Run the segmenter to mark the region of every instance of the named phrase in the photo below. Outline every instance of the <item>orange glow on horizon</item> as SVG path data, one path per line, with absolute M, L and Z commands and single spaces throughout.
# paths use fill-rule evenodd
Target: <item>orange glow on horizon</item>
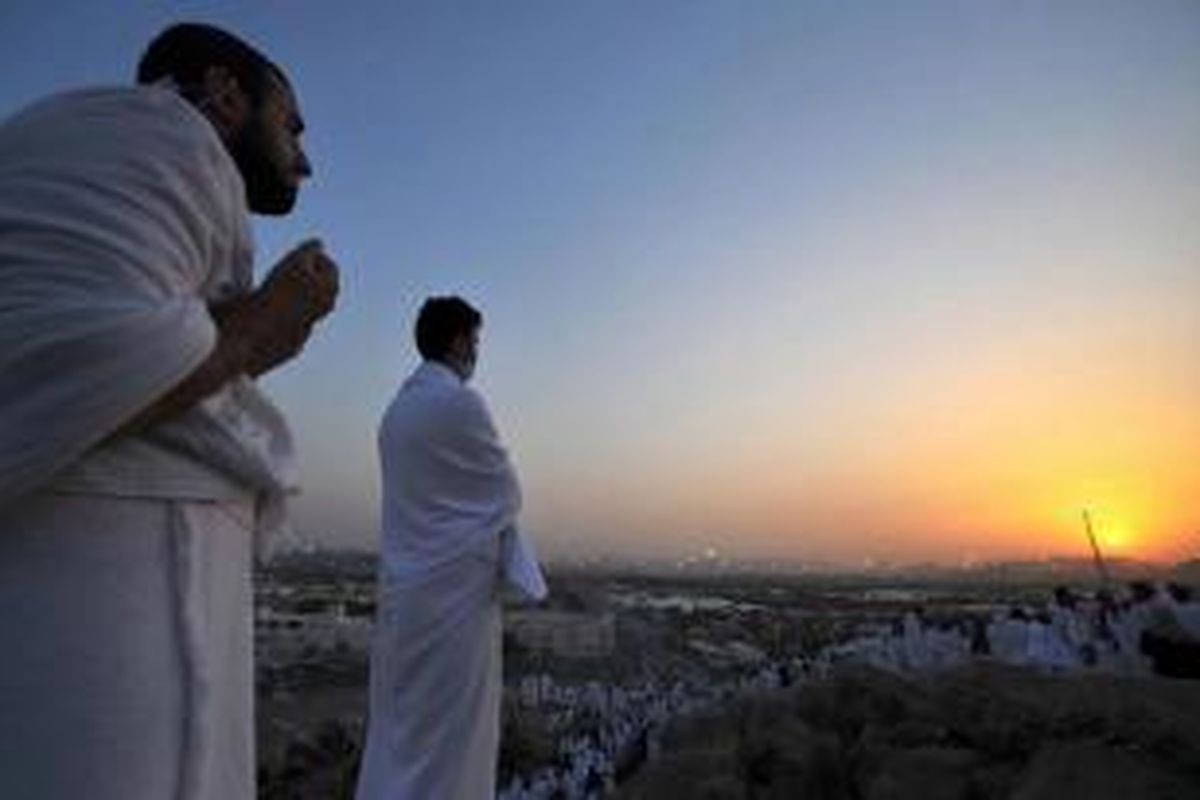
M 919 370 L 842 383 L 815 407 L 764 404 L 761 397 L 786 397 L 788 385 L 780 382 L 769 394 L 741 393 L 727 406 L 712 398 L 706 414 L 682 424 L 673 417 L 652 451 L 639 453 L 646 471 L 629 471 L 615 461 L 560 492 L 580 499 L 573 506 L 596 531 L 624 531 L 629 547 L 689 548 L 699 553 L 709 545 L 734 554 L 856 563 L 932 561 L 954 563 L 1062 557 L 1092 559 L 1081 511 L 1090 510 L 1099 547 L 1104 558 L 1170 563 L 1200 556 L 1200 463 L 1195 458 L 1200 440 L 1200 415 L 1195 414 L 1192 383 L 1149 355 L 1112 349 L 1103 360 L 1052 343 L 1001 348 L 974 361 L 926 360 Z

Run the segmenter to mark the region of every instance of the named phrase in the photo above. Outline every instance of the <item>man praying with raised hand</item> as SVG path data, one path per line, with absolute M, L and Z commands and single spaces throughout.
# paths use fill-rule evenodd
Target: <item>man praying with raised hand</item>
M 33 104 L 0 125 L 0 653 L 0 797 L 16 800 L 252 800 L 255 794 L 251 561 L 254 540 L 279 521 L 282 496 L 295 486 L 292 440 L 283 417 L 253 380 L 300 354 L 317 322 L 333 309 L 338 288 L 337 267 L 315 240 L 299 245 L 255 288 L 249 213 L 286 215 L 311 167 L 299 141 L 304 125 L 284 71 L 239 38 L 209 25 L 183 24 L 168 28 L 149 45 L 138 66 L 136 87 L 96 88 L 60 94 Z

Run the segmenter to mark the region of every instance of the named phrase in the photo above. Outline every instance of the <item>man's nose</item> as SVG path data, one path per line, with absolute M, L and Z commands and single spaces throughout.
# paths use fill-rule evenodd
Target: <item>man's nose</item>
M 298 174 L 303 178 L 307 178 L 314 174 L 311 163 L 305 152 L 301 150 L 298 154 L 295 167 Z

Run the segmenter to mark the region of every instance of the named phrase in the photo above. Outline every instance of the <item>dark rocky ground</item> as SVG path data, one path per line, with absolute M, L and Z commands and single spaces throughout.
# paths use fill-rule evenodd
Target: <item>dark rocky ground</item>
M 675 797 L 702 800 L 1079 800 L 1194 800 L 1200 797 L 1200 682 L 1158 678 L 1124 678 L 1095 674 L 1055 676 L 984 664 L 939 675 L 904 677 L 867 668 L 844 668 L 832 678 L 749 697 L 723 710 L 678 721 L 664 736 L 662 753 L 620 785 L 615 796 L 621 800 L 658 800 Z M 362 731 L 360 718 L 335 722 L 331 716 L 271 758 L 272 767 L 260 774 L 260 798 L 299 800 L 352 797 Z
M 1200 798 L 1200 682 L 1153 678 L 1122 678 L 1100 675 L 1051 676 L 988 664 L 955 672 L 908 679 L 862 667 L 844 671 L 827 680 L 759 695 L 722 712 L 678 722 L 666 735 L 663 755 L 620 787 L 616 797 L 626 800 L 686 797 L 692 800 L 767 800 L 796 797 L 808 800 L 1075 800 L 1179 800 Z

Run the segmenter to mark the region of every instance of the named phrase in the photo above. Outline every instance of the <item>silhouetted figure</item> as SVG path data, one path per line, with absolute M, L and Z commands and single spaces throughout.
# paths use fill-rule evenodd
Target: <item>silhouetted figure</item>
M 369 726 L 357 800 L 471 800 L 494 797 L 501 691 L 501 584 L 505 579 L 530 597 L 541 598 L 547 593 L 541 571 L 516 523 L 521 499 L 516 474 L 481 395 L 467 386 L 477 360 L 481 314 L 458 297 L 427 299 L 416 322 L 416 343 L 423 361 L 399 389 L 381 421 L 378 440 L 382 474 L 382 525 L 377 616 L 371 661 Z

